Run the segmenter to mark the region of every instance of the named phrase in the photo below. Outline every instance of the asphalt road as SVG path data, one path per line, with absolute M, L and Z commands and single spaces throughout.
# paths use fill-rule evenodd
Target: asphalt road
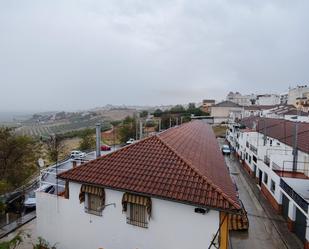
M 232 249 L 277 249 L 284 249 L 289 248 L 282 240 L 276 228 L 273 223 L 266 214 L 258 199 L 256 198 L 243 174 L 239 169 L 240 164 L 237 159 L 233 156 L 225 156 L 226 163 L 230 170 L 231 177 L 233 178 L 238 188 L 239 197 L 243 203 L 248 214 L 249 222 L 249 230 L 246 232 L 235 231 L 231 232 L 230 244 Z M 224 143 L 224 139 L 219 139 L 220 146 Z

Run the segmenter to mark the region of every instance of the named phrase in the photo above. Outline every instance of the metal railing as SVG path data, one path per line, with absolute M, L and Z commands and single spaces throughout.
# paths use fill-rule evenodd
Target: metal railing
M 298 162 L 298 166 L 300 166 L 302 164 L 304 165 L 301 167 L 299 167 L 295 170 L 291 164 L 292 164 L 292 161 L 283 161 L 282 166 L 280 166 L 274 162 L 272 162 L 272 170 L 276 172 L 279 176 L 284 177 L 296 178 L 309 179 L 309 168 L 304 166 L 307 164 L 309 164 L 308 162 Z
M 297 193 L 282 179 L 280 179 L 280 187 L 296 202 L 307 214 L 308 210 L 308 205 L 307 201 L 303 198 Z
M 270 158 L 268 156 L 264 156 L 264 162 L 269 168 L 270 166 Z
M 254 146 L 250 144 L 250 150 L 255 154 L 257 154 L 257 148 Z

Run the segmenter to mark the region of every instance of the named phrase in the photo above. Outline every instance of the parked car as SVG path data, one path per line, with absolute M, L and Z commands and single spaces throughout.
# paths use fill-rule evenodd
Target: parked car
M 81 159 L 85 157 L 86 157 L 86 153 L 76 150 L 72 151 L 71 150 L 70 158 L 75 159 Z
M 130 138 L 126 143 L 127 145 L 132 144 L 136 141 L 132 138 Z
M 52 194 L 54 193 L 56 189 L 55 190 L 55 186 L 47 184 L 45 184 L 43 185 L 36 190 L 37 191 L 48 193 Z
M 105 145 L 101 145 L 101 151 L 110 151 L 111 149 L 111 147 L 107 145 L 103 144 Z
M 36 207 L 36 200 L 35 193 L 34 191 L 29 194 L 24 202 L 24 206 L 26 210 L 29 209 L 35 209 Z
M 225 155 L 230 155 L 231 153 L 231 151 L 229 145 L 225 145 L 227 144 L 223 145 L 221 149 L 224 156 Z

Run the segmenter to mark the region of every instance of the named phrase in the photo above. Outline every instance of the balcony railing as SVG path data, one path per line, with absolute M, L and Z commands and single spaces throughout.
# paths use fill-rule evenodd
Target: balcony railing
M 304 167 L 304 164 L 303 167 L 297 167 L 297 170 L 293 169 L 292 165 L 285 165 L 285 162 L 283 162 L 282 166 L 280 166 L 277 164 L 273 162 L 272 163 L 272 170 L 277 173 L 277 175 L 281 176 L 282 177 L 296 178 L 303 179 L 309 179 L 309 169 Z M 289 160 L 288 163 L 291 163 Z M 300 166 L 299 164 L 298 166 Z
M 307 214 L 308 210 L 308 204 L 306 200 L 304 199 L 297 193 L 282 179 L 280 179 L 280 187 L 296 202 Z
M 251 145 L 250 146 L 250 150 L 255 154 L 257 154 L 257 148 L 255 146 Z

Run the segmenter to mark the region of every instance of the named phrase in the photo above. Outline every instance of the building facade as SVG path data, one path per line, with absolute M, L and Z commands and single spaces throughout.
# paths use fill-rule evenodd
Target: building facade
M 220 123 L 224 122 L 226 123 L 232 121 L 230 122 L 234 122 L 235 119 L 238 119 L 242 117 L 242 114 L 244 110 L 244 107 L 237 104 L 233 102 L 229 101 L 223 101 L 211 107 L 211 115 L 214 119 L 214 123 Z
M 307 227 L 309 215 L 308 211 L 309 199 L 309 134 L 309 123 L 294 122 L 282 119 L 275 119 L 255 117 L 251 117 L 242 120 L 239 124 L 234 125 L 230 125 L 227 135 L 227 139 L 234 148 L 245 169 L 257 184 L 264 195 L 273 207 L 278 213 L 282 214 L 286 221 L 290 230 L 295 233 L 304 244 L 304 248 L 309 248 L 309 230 Z M 295 132 L 296 125 L 298 133 Z M 296 133 L 297 139 L 294 140 Z
M 37 228 L 38 235 L 44 238 L 52 244 L 57 243 L 63 249 L 107 248 L 114 249 L 132 248 L 145 249 L 159 249 L 214 248 L 227 249 L 230 215 L 238 215 L 242 209 L 237 196 L 235 187 L 231 180 L 224 160 L 211 127 L 202 121 L 197 120 L 167 130 L 84 164 L 80 165 L 58 175 L 59 180 L 63 182 L 64 189 L 56 194 L 51 194 L 41 191 L 37 192 Z

